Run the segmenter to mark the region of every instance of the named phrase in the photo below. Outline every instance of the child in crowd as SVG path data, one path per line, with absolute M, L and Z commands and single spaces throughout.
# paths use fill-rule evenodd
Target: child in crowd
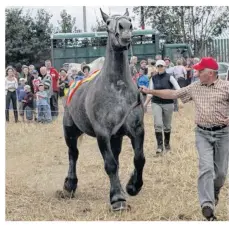
M 34 113 L 35 121 L 37 121 L 37 109 L 36 98 L 36 94 L 39 90 L 39 85 L 42 81 L 41 80 L 41 76 L 40 78 L 37 70 L 33 70 L 32 73 L 32 74 L 34 78 L 32 81 L 34 93 Z
M 52 91 L 50 87 L 51 87 L 51 80 L 46 80 L 43 82 L 44 86 L 44 90 L 46 91 L 48 98 L 48 102 L 50 105 L 50 100 L 52 95 Z
M 34 93 L 37 94 L 35 93 L 39 91 L 39 85 L 41 82 L 41 76 L 40 78 L 37 70 L 33 70 L 32 74 L 34 78 L 32 82 L 33 83 Z
M 67 71 L 62 68 L 61 70 L 60 68 L 60 76 L 59 87 L 60 89 L 59 94 L 62 99 L 63 106 L 65 105 L 66 97 L 68 93 L 69 86 L 69 82 L 67 74 Z
M 24 89 L 25 85 L 25 78 L 20 78 L 19 81 L 19 85 L 17 89 L 17 96 L 19 104 L 18 103 L 19 107 L 19 114 L 22 118 L 23 123 L 24 121 L 24 115 L 23 104 L 22 100 L 24 99 L 26 93 Z
M 90 68 L 88 65 L 83 66 L 83 70 L 82 68 L 84 74 L 84 78 L 88 78 L 90 75 L 89 76 Z
M 36 98 L 37 103 L 38 113 L 38 117 L 37 121 L 39 122 L 46 123 L 51 122 L 52 118 L 51 116 L 50 103 L 49 92 L 48 94 L 47 88 L 45 91 L 44 84 L 42 83 L 40 83 L 39 86 L 39 90 L 36 94 L 37 100 Z M 48 86 L 46 83 L 45 85 Z
M 24 89 L 26 94 L 25 95 L 23 101 L 22 99 L 23 105 L 23 109 L 26 115 L 26 119 L 28 123 L 32 122 L 33 118 L 33 93 L 31 91 L 31 87 L 29 85 L 25 85 Z M 24 114 L 23 117 L 24 119 Z

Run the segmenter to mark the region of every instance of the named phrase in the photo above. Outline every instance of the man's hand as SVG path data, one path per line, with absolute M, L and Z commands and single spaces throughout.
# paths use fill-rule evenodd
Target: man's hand
M 139 90 L 143 93 L 148 94 L 152 93 L 151 92 L 149 88 L 148 90 L 148 88 L 144 86 L 140 86 Z

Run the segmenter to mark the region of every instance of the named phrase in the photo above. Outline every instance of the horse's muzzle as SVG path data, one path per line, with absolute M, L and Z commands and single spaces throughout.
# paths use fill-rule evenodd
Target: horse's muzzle
M 130 43 L 131 41 L 131 37 L 123 37 L 122 36 L 121 41 L 125 43 Z

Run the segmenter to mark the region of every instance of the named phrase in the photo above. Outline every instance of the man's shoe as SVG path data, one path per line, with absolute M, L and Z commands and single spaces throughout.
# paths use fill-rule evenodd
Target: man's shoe
M 209 221 L 214 221 L 218 219 L 214 216 L 214 214 L 213 209 L 209 206 L 204 206 L 202 209 L 202 213 L 205 218 Z

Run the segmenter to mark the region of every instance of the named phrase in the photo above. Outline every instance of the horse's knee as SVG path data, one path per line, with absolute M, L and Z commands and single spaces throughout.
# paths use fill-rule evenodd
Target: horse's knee
M 105 160 L 105 164 L 104 166 L 105 170 L 108 175 L 115 174 L 117 170 L 118 166 L 114 159 L 109 158 Z

